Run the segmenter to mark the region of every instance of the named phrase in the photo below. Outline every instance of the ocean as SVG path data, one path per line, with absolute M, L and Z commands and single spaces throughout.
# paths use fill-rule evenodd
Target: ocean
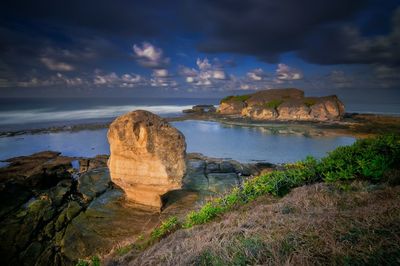
M 190 108 L 197 104 L 218 104 L 219 99 L 215 98 L 34 98 L 6 99 L 2 98 L 0 102 L 0 131 L 21 130 L 90 123 L 101 123 L 110 122 L 116 117 L 129 111 L 140 109 L 150 111 L 164 117 L 181 116 L 182 110 Z M 265 132 L 261 129 L 227 126 L 216 122 L 200 121 L 183 121 L 173 123 L 186 137 L 188 152 L 200 152 L 207 156 L 223 158 L 229 158 L 244 162 L 265 161 L 274 163 L 285 162 L 291 162 L 302 159 L 309 155 L 321 157 L 338 146 L 351 144 L 356 140 L 352 137 L 311 137 L 279 134 L 275 135 Z M 84 130 L 77 132 L 63 132 L 31 135 L 27 134 L 0 138 L 0 161 L 15 156 L 27 155 L 44 150 L 52 150 L 59 151 L 68 156 L 89 157 L 99 154 L 109 154 L 109 148 L 106 136 L 107 129 L 100 129 L 96 130 Z M 379 104 L 345 103 L 347 112 L 376 113 L 391 115 L 400 115 L 400 105 L 394 104 Z M 0 167 L 7 164 L 0 163 Z
M 215 98 L 113 98 L 108 98 L 0 98 L 0 131 L 5 131 L 44 128 L 52 126 L 59 126 L 89 123 L 98 123 L 109 122 L 121 114 L 138 109 L 151 111 L 161 116 L 167 117 L 178 116 L 182 115 L 182 110 L 188 109 L 197 104 L 218 104 L 219 100 Z

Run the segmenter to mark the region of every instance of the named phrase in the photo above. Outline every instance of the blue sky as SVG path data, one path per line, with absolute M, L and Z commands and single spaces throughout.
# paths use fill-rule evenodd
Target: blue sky
M 0 13 L 0 97 L 39 96 L 72 96 L 77 97 L 130 95 L 135 96 L 218 97 L 222 95 L 246 93 L 256 90 L 287 87 L 298 87 L 311 94 L 360 94 L 364 95 L 381 90 L 383 98 L 388 96 L 398 97 L 400 88 L 400 6 L 397 1 L 356 0 L 352 1 L 283 0 L 247 1 L 232 0 L 140 1 L 73 0 L 69 1 L 44 1 L 28 3 L 21 1 L 4 1 Z

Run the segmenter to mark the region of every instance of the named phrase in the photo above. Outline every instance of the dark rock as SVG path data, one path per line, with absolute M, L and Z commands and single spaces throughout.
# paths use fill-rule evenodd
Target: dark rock
M 187 109 L 183 110 L 183 113 L 196 113 L 200 114 L 205 113 L 215 113 L 216 111 L 216 109 L 214 105 L 196 105 L 191 108 L 193 109 Z
M 238 176 L 234 173 L 211 173 L 213 174 L 208 174 L 208 178 L 209 184 L 208 190 L 209 190 L 216 193 L 222 193 L 226 192 L 234 187 L 238 186 L 239 185 L 239 181 Z
M 79 173 L 83 173 L 91 170 L 94 169 L 100 168 L 107 167 L 107 163 L 109 156 L 107 155 L 97 155 L 96 157 L 92 158 L 83 158 L 79 160 Z
M 224 161 L 220 163 L 220 171 L 223 173 L 230 173 L 235 172 L 235 168 L 234 167 L 231 163 L 227 161 Z
M 209 162 L 208 164 L 207 162 L 206 169 L 206 173 L 216 173 L 220 172 L 220 167 L 218 163 L 214 162 Z
M 50 188 L 49 194 L 52 200 L 56 206 L 62 205 L 61 204 L 65 196 L 70 192 L 72 184 L 72 180 L 62 180 L 56 186 L 51 189 Z
M 105 191 L 110 185 L 111 180 L 109 172 L 107 168 L 101 168 L 103 169 L 98 169 L 87 172 L 82 175 L 78 178 L 78 183 L 77 190 L 82 194 L 83 198 L 87 201 L 91 200 Z

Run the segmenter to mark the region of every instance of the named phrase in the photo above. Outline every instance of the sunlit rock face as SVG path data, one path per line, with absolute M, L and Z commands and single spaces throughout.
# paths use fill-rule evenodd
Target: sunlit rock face
M 162 203 L 161 196 L 169 191 L 181 188 L 182 180 L 186 170 L 185 158 L 186 150 L 186 145 L 184 136 L 175 128 L 170 125 L 164 120 L 158 116 L 149 112 L 140 110 L 125 114 L 117 118 L 110 126 L 108 133 L 108 140 L 110 144 L 110 156 L 108 164 L 112 181 L 124 190 L 128 199 L 136 203 L 157 208 L 162 208 Z
M 343 116 L 345 112 L 345 108 L 343 104 L 336 95 L 321 97 L 304 97 L 304 91 L 297 89 L 292 88 L 288 89 L 273 89 L 260 91 L 249 95 L 238 97 L 228 97 L 222 101 L 219 107 L 218 112 L 225 115 L 231 115 L 240 114 L 241 116 L 256 120 L 307 121 L 325 121 L 340 120 Z

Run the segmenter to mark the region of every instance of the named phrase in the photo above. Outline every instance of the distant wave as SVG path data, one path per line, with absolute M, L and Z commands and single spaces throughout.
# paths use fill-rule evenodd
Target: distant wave
M 181 106 L 173 105 L 145 106 L 147 105 L 125 105 L 123 106 L 98 106 L 88 109 L 83 109 L 68 111 L 61 111 L 45 109 L 20 110 L 0 112 L 0 125 L 19 124 L 29 123 L 61 121 L 70 121 L 88 119 L 94 119 L 111 118 L 116 117 L 124 113 L 135 110 L 146 110 L 160 115 L 171 114 L 177 114 L 181 113 L 183 109 L 190 109 L 193 105 L 185 105 Z

